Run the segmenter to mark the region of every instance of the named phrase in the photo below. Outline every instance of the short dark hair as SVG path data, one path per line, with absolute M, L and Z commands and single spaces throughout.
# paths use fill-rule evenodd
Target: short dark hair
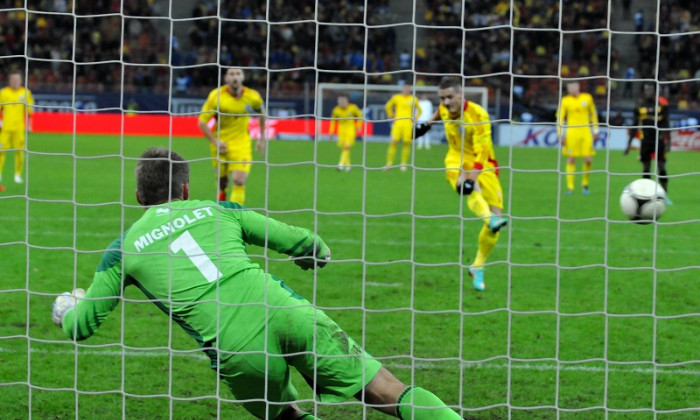
M 438 87 L 440 89 L 442 89 L 455 88 L 453 89 L 458 90 L 462 87 L 462 83 L 461 79 L 453 76 L 444 76 L 440 81 Z
M 137 191 L 142 205 L 147 206 L 160 204 L 177 199 L 182 199 L 182 186 L 189 182 L 189 165 L 179 154 L 166 148 L 158 147 L 148 148 L 141 156 L 135 171 L 137 186 Z

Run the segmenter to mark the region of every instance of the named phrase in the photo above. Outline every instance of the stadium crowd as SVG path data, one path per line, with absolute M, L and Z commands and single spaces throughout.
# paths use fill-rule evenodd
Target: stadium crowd
M 380 73 L 392 70 L 392 54 L 395 37 L 393 28 L 375 28 L 365 29 L 364 1 L 320 2 L 318 9 L 318 26 L 315 21 L 315 0 L 306 0 L 292 3 L 276 0 L 272 2 L 268 16 L 265 2 L 239 0 L 231 3 L 221 12 L 221 46 L 219 62 L 224 66 L 237 65 L 260 69 L 250 73 L 255 85 L 266 86 L 268 76 L 272 91 L 298 91 L 305 82 L 365 82 L 363 71 L 365 64 L 368 72 Z M 216 63 L 217 50 L 211 47 L 217 45 L 219 31 L 216 4 L 202 1 L 193 10 L 192 17 L 196 19 L 189 30 L 189 52 L 183 53 L 176 51 L 174 64 L 181 63 L 185 65 Z M 367 24 L 371 26 L 391 22 L 391 16 L 388 10 L 388 0 L 372 3 L 371 13 L 367 12 Z M 215 85 L 218 77 L 218 69 L 214 66 L 191 70 L 192 78 L 205 87 Z M 381 75 L 368 77 L 371 83 L 381 83 Z M 372 46 L 365 57 L 365 43 Z M 269 75 L 263 70 L 267 65 L 272 71 Z M 317 78 L 314 66 L 321 70 Z M 271 25 L 264 23 L 267 18 Z M 268 30 L 270 35 L 269 43 L 267 37 Z M 342 26 L 332 25 L 342 22 Z
M 562 15 L 561 28 L 567 30 L 593 30 L 589 32 L 564 35 L 560 58 L 559 2 L 550 0 L 528 0 L 514 3 L 518 6 L 512 10 L 512 24 L 516 30 L 510 31 L 511 13 L 509 2 L 480 0 L 464 3 L 464 11 L 461 3 L 444 0 L 427 0 L 422 23 L 431 27 L 425 30 L 425 54 L 419 49 L 417 64 L 418 71 L 460 73 L 473 77 L 474 84 L 490 73 L 508 73 L 512 70 L 516 76 L 513 81 L 514 101 L 524 109 L 535 109 L 543 102 L 555 104 L 559 101 L 559 74 L 563 77 L 592 76 L 606 76 L 608 64 L 607 2 L 600 0 L 585 2 L 572 2 L 570 11 Z M 496 77 L 487 81 L 490 87 L 501 87 L 505 101 L 509 99 L 510 77 Z M 619 67 L 617 52 L 613 50 L 611 57 L 611 71 L 616 72 Z M 605 88 L 597 90 L 601 98 L 605 96 Z M 462 38 L 462 27 L 466 30 Z M 588 86 L 593 90 L 598 86 Z
M 690 51 L 697 51 L 700 46 L 700 37 L 697 33 L 700 29 L 700 3 L 696 1 L 684 0 L 669 0 L 661 3 L 660 10 L 660 24 L 659 31 L 661 35 L 660 46 L 662 59 L 659 68 L 659 79 L 663 81 L 678 81 L 692 79 L 700 79 L 700 57 L 696 54 L 689 54 Z M 681 82 L 668 84 L 668 93 L 673 103 L 677 103 L 680 109 L 698 108 L 700 104 L 700 82 Z M 644 35 L 644 46 L 640 45 L 640 54 L 656 53 L 656 38 L 650 35 Z M 654 68 L 645 64 L 640 60 L 639 66 L 644 68 L 641 74 L 653 77 Z M 688 34 L 693 31 L 697 34 Z M 646 50 L 642 51 L 643 46 Z
M 78 90 L 96 92 L 120 89 L 124 77 L 124 90 L 131 91 L 140 89 L 166 90 L 169 84 L 168 55 L 168 43 L 163 31 L 163 24 L 167 25 L 167 19 L 153 19 L 159 12 L 153 5 L 133 0 L 125 1 L 122 18 L 120 2 L 101 0 L 75 2 L 75 14 L 80 17 L 75 18 L 65 1 L 29 1 L 27 11 L 16 9 L 0 12 L 0 56 L 20 56 L 26 53 L 29 58 L 27 83 L 34 91 L 72 91 L 74 84 Z M 25 69 L 25 59 L 13 57 L 4 60 L 3 67 Z M 123 76 L 121 61 L 131 65 L 123 66 Z
M 127 0 L 122 2 L 99 0 L 72 3 L 64 0 L 30 0 L 27 12 L 20 7 L 0 12 L 0 56 L 6 56 L 4 67 L 24 67 L 25 44 L 29 60 L 27 84 L 36 91 L 73 91 L 112 91 L 123 90 L 166 93 L 174 86 L 178 93 L 200 95 L 221 81 L 218 65 L 248 67 L 248 83 L 278 95 L 298 92 L 306 82 L 312 86 L 317 82 L 395 83 L 398 76 L 390 72 L 410 68 L 414 57 L 420 83 L 431 75 L 462 72 L 473 83 L 500 90 L 507 101 L 513 90 L 515 102 L 527 109 L 545 101 L 556 103 L 559 96 L 559 77 L 601 76 L 588 82 L 585 88 L 603 101 L 608 90 L 605 76 L 621 77 L 627 67 L 634 67 L 637 77 L 654 77 L 655 61 L 642 58 L 636 63 L 621 63 L 616 49 L 609 51 L 608 4 L 605 0 L 564 2 L 567 12 L 560 16 L 559 0 L 517 0 L 512 11 L 508 1 L 474 0 L 466 3 L 447 0 L 424 0 L 417 2 L 415 55 L 403 50 L 406 41 L 397 38 L 398 27 L 387 27 L 383 24 L 402 21 L 401 15 L 391 9 L 393 0 L 379 0 L 366 5 L 362 0 L 330 2 L 272 0 L 268 3 L 251 0 L 212 1 L 201 0 L 192 7 L 188 20 L 174 21 L 172 38 L 163 2 Z M 661 59 L 658 76 L 662 82 L 700 77 L 700 58 L 684 53 L 700 43 L 700 36 L 686 33 L 700 28 L 700 4 L 687 0 L 667 0 L 660 7 Z M 698 102 L 698 83 L 669 84 L 668 94 L 686 104 Z M 655 57 L 657 38 L 653 34 L 637 37 L 638 57 Z M 590 30 L 560 35 L 559 25 L 566 30 Z

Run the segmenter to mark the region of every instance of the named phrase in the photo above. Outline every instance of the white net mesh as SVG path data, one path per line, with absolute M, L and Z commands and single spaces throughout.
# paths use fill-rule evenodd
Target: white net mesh
M 24 145 L 0 137 L 7 154 L 2 174 L 0 248 L 3 274 L 0 289 L 0 403 L 7 418 L 247 418 L 240 402 L 203 366 L 206 356 L 138 291 L 127 289 L 116 311 L 90 341 L 70 343 L 49 321 L 49 306 L 59 292 L 88 285 L 107 245 L 142 214 L 133 196 L 135 158 L 150 145 L 174 147 L 189 159 L 197 198 L 216 198 L 209 152 L 195 121 L 208 92 L 219 85 L 228 66 L 246 69 L 246 85 L 262 92 L 268 117 L 269 153 L 256 156 L 247 191 L 249 207 L 289 223 L 317 230 L 333 249 L 334 263 L 312 276 L 298 274 L 285 259 L 261 249 L 249 249 L 256 261 L 326 312 L 404 382 L 428 388 L 467 418 L 692 419 L 700 415 L 700 340 L 697 281 L 699 246 L 696 188 L 700 89 L 700 2 L 680 0 L 560 1 L 294 1 L 96 1 L 29 0 L 0 2 L 0 83 L 7 85 L 11 70 L 19 70 L 36 103 Z M 352 150 L 352 172 L 335 171 L 339 151 L 324 131 L 337 95 L 343 93 L 362 108 L 372 129 L 362 140 L 387 140 L 389 123 L 381 112 L 388 95 L 406 80 L 437 107 L 436 84 L 445 75 L 458 76 L 490 113 L 508 223 L 486 265 L 487 292 L 472 292 L 468 270 L 477 251 L 480 222 L 444 182 L 442 131 L 434 131 L 431 150 L 412 148 L 408 173 L 383 172 L 387 143 L 364 141 Z M 674 201 L 658 224 L 637 227 L 622 216 L 617 203 L 622 187 L 643 174 L 636 157 L 622 155 L 643 96 L 642 84 L 650 82 L 670 106 L 668 135 L 675 150 L 668 157 L 669 195 Z M 578 80 L 595 101 L 601 124 L 588 197 L 577 189 L 584 170 L 577 166 L 575 195 L 568 197 L 555 116 L 569 80 Z M 302 378 L 293 374 L 303 408 L 323 418 L 382 418 L 354 400 L 332 404 L 316 399 Z M 27 100 L 1 98 L 4 114 L 3 137 L 8 134 L 7 107 Z M 12 168 L 23 150 L 27 163 L 16 170 L 24 183 L 14 183 Z M 633 140 L 633 156 L 641 141 Z

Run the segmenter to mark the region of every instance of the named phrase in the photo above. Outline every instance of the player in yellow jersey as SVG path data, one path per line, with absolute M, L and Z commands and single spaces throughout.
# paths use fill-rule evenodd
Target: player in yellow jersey
M 337 134 L 337 145 L 341 150 L 341 154 L 338 166 L 338 170 L 350 171 L 351 167 L 350 152 L 355 143 L 356 137 L 361 131 L 363 124 L 362 119 L 363 115 L 361 110 L 354 104 L 350 103 L 347 95 L 342 94 L 337 97 L 338 104 L 332 111 L 331 120 L 329 130 L 330 134 Z
M 389 101 L 386 103 L 385 108 L 388 118 L 395 119 L 391 131 L 391 141 L 387 153 L 387 160 L 384 170 L 390 169 L 393 164 L 394 159 L 398 142 L 402 140 L 403 144 L 401 159 L 401 170 L 406 171 L 411 149 L 411 141 L 413 137 L 413 120 L 421 115 L 421 110 L 418 98 L 411 93 L 411 87 L 408 83 L 402 85 L 402 92 L 391 97 Z
M 266 119 L 264 115 L 263 99 L 257 91 L 243 85 L 245 77 L 242 68 L 229 68 L 225 75 L 225 84 L 211 92 L 203 106 L 199 119 L 199 127 L 209 141 L 212 155 L 214 159 L 214 167 L 219 177 L 219 201 L 227 201 L 227 190 L 231 177 L 234 183 L 229 200 L 241 204 L 245 203 L 245 184 L 251 167 L 252 155 L 252 148 L 249 130 L 249 120 L 251 115 L 258 117 L 260 129 L 260 137 L 257 141 L 256 148 L 263 155 L 265 151 L 266 141 Z M 209 125 L 211 118 L 216 119 L 212 130 Z
M 24 152 L 26 140 L 26 132 L 31 126 L 29 119 L 32 113 L 32 107 L 34 100 L 30 90 L 22 86 L 22 73 L 19 71 L 11 71 L 8 77 L 9 86 L 0 90 L 0 109 L 2 113 L 2 127 L 0 131 L 0 163 L 0 183 L 2 178 L 2 171 L 5 161 L 5 150 L 12 149 L 15 151 L 15 162 L 14 179 L 15 183 L 23 183 L 22 174 L 24 166 Z
M 478 250 L 474 261 L 469 270 L 475 289 L 481 291 L 485 290 L 484 275 L 484 266 L 489 255 L 498 240 L 499 232 L 507 223 L 507 219 L 502 216 L 503 204 L 502 190 L 498 175 L 498 166 L 495 156 L 491 135 L 491 124 L 488 112 L 478 104 L 464 99 L 461 79 L 452 77 L 444 77 L 440 82 L 438 88 L 440 103 L 438 109 L 429 121 L 416 126 L 416 138 L 425 135 L 433 123 L 441 120 L 445 127 L 445 133 L 448 143 L 448 151 L 445 158 L 446 178 L 451 187 L 458 193 L 467 196 L 467 205 L 471 211 L 483 220 L 484 224 L 478 237 Z
M 569 82 L 567 86 L 568 95 L 563 97 L 558 111 L 558 121 L 557 130 L 561 139 L 563 155 L 567 157 L 566 166 L 567 195 L 573 194 L 574 186 L 574 174 L 576 166 L 576 158 L 583 158 L 582 191 L 584 195 L 589 195 L 589 179 L 594 154 L 594 139 L 598 134 L 599 130 L 597 113 L 593 99 L 591 95 L 580 91 L 580 86 L 578 82 Z

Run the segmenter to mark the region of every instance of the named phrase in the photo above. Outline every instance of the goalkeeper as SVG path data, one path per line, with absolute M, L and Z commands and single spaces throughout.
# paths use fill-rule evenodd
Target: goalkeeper
M 321 238 L 306 229 L 290 226 L 258 214 L 231 202 L 189 200 L 189 165 L 177 154 L 167 149 L 153 148 L 143 153 L 136 169 L 137 199 L 145 208 L 145 214 L 121 237 L 113 242 L 103 257 L 87 292 L 79 289 L 59 295 L 53 305 L 52 318 L 71 339 L 84 340 L 91 336 L 119 302 L 122 290 L 127 285 L 135 285 L 198 342 L 211 361 L 211 366 L 248 411 L 258 418 L 283 419 L 315 419 L 313 415 L 301 411 L 295 403 L 297 392 L 291 382 L 289 366 L 295 367 L 313 387 L 321 402 L 343 401 L 354 396 L 388 414 L 408 419 L 460 419 L 458 415 L 433 394 L 423 389 L 404 385 L 363 349 L 322 311 L 294 292 L 282 281 L 253 264 L 246 253 L 245 244 L 256 244 L 289 255 L 303 269 L 322 268 L 330 259 L 330 251 Z
M 491 126 L 488 112 L 476 103 L 464 99 L 461 80 L 454 77 L 443 77 L 439 83 L 438 90 L 440 101 L 439 108 L 428 122 L 416 125 L 415 138 L 426 134 L 433 123 L 442 120 L 445 127 L 445 133 L 448 143 L 448 151 L 444 161 L 446 169 L 446 178 L 448 182 L 457 193 L 467 196 L 467 204 L 470 210 L 484 221 L 478 240 L 478 250 L 474 261 L 469 271 L 475 289 L 481 291 L 485 290 L 484 273 L 484 266 L 489 255 L 498 240 L 499 232 L 507 223 L 507 219 L 501 215 L 503 207 L 502 190 L 498 175 L 498 165 L 495 157 L 491 135 Z

